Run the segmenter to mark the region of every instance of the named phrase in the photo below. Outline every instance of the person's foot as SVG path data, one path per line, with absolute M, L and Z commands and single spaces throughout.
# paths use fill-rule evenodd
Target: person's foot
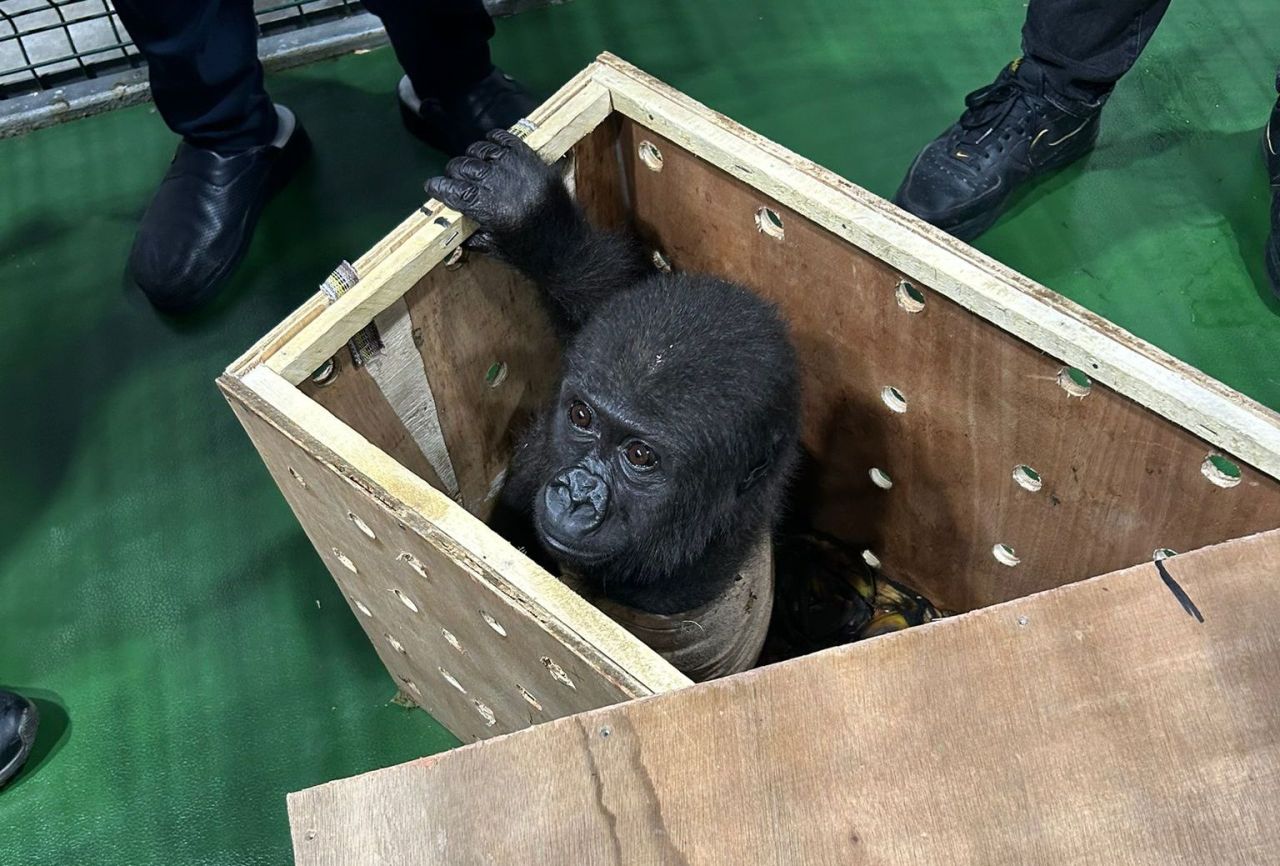
M 461 155 L 469 145 L 482 139 L 493 129 L 506 129 L 527 115 L 541 103 L 538 99 L 510 75 L 495 67 L 487 76 L 461 95 L 445 99 L 419 97 L 407 76 L 402 78 L 397 89 L 402 117 L 408 130 L 423 141 L 451 156 Z
M 0 788 L 17 774 L 27 759 L 35 740 L 39 717 L 36 706 L 29 700 L 11 691 L 0 690 Z
M 1264 154 L 1270 180 L 1271 192 L 1271 230 L 1267 241 L 1265 256 L 1267 273 L 1273 293 L 1280 297 L 1280 101 L 1277 101 L 1264 132 Z
M 274 142 L 226 157 L 183 141 L 140 223 L 129 258 L 129 274 L 155 307 L 169 313 L 185 313 L 213 298 L 234 271 L 246 252 L 260 213 L 273 194 L 283 188 L 310 153 L 310 141 L 290 110 L 276 105 L 280 126 Z
M 960 119 L 919 153 L 894 198 L 895 204 L 964 241 L 975 238 L 994 223 L 1019 185 L 1075 161 L 1094 146 L 1100 126 L 1101 101 L 1091 104 L 1069 100 L 1047 89 L 1039 72 L 1021 61 L 1016 61 L 1002 71 L 993 83 L 966 96 L 966 110 Z

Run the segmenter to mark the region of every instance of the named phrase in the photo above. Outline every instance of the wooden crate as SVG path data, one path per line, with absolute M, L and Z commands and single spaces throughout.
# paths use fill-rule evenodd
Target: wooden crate
M 815 463 L 797 483 L 814 526 L 865 545 L 892 574 L 964 616 L 697 687 L 485 526 L 517 429 L 555 377 L 557 350 L 531 285 L 497 263 L 455 253 L 474 225 L 431 201 L 353 265 L 354 283 L 333 302 L 318 294 L 229 368 L 218 382 L 401 691 L 468 741 L 574 716 L 504 740 L 294 795 L 290 807 L 299 862 L 366 862 L 375 849 L 391 862 L 1130 863 L 1262 863 L 1280 841 L 1280 640 L 1280 532 L 1280 507 L 1280 416 L 864 191 L 740 127 L 607 54 L 549 99 L 523 129 L 546 160 L 571 154 L 567 179 L 595 224 L 634 226 L 676 269 L 712 272 L 745 283 L 777 303 L 790 320 L 804 375 L 804 443 Z M 1204 617 L 1191 617 L 1156 571 L 1153 550 L 1181 551 L 1163 566 Z M 374 324 L 382 350 L 358 366 L 348 345 Z M 474 820 L 504 810 L 501 840 Z

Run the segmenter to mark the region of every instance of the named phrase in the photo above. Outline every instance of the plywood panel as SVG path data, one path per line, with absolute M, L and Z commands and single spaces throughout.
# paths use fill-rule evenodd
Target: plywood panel
M 898 866 L 1060 864 L 1250 866 L 1273 862 L 1280 843 L 1280 645 L 1280 531 L 1177 556 L 1166 566 L 1204 613 L 1203 625 L 1187 615 L 1149 564 L 981 611 L 678 692 L 562 720 L 504 739 L 309 789 L 288 798 L 296 858 L 302 866 L 376 862 L 407 864 L 810 864 Z
M 1096 384 L 1085 398 L 1070 396 L 1057 382 L 1064 365 L 921 284 L 924 308 L 911 313 L 897 301 L 902 276 L 877 259 L 649 130 L 627 120 L 620 143 L 639 231 L 665 250 L 677 269 L 707 271 L 745 283 L 779 305 L 791 323 L 805 382 L 805 441 L 821 468 L 800 497 L 817 527 L 870 547 L 889 571 L 946 608 L 964 610 L 1013 598 L 1149 559 L 1154 548 L 1188 549 L 1280 525 L 1280 483 L 1246 466 L 1240 484 L 1227 490 L 1211 484 L 1200 471 L 1211 445 L 1128 399 Z M 771 207 L 783 222 L 780 240 L 758 229 L 757 211 Z M 645 140 L 660 148 L 662 169 L 654 172 L 637 158 L 637 147 Z M 1013 479 L 1018 465 L 1029 465 L 1041 476 L 1041 490 L 1027 491 Z M 1013 568 L 996 560 L 992 548 L 1007 544 L 1021 561 Z M 892 411 L 882 395 L 891 386 L 905 398 L 906 412 Z M 871 483 L 870 469 L 883 470 L 893 483 L 888 491 Z

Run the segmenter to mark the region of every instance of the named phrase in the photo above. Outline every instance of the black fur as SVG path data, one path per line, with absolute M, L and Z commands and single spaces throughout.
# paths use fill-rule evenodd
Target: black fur
M 732 578 L 759 533 L 772 528 L 798 449 L 799 389 L 795 358 L 785 324 L 772 306 L 744 288 L 710 276 L 656 273 L 635 238 L 594 231 L 556 176 L 518 137 L 497 131 L 447 166 L 447 175 L 427 183 L 430 194 L 481 223 L 473 244 L 502 258 L 537 281 L 566 344 L 560 389 L 517 445 L 503 497 L 508 504 L 532 514 L 539 539 L 562 565 L 597 583 L 608 597 L 643 610 L 669 614 L 713 599 Z M 625 454 L 636 441 L 651 449 L 657 464 L 638 468 Z M 579 402 L 576 419 L 591 418 L 585 428 L 570 421 L 570 411 Z

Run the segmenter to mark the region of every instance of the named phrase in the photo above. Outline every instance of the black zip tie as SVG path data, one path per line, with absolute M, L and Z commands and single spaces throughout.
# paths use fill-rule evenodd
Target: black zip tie
M 1204 617 L 1198 608 L 1185 591 L 1174 579 L 1165 568 L 1162 560 L 1156 559 L 1154 563 L 1164 583 L 1188 614 L 1194 617 L 1199 623 L 1204 623 Z

